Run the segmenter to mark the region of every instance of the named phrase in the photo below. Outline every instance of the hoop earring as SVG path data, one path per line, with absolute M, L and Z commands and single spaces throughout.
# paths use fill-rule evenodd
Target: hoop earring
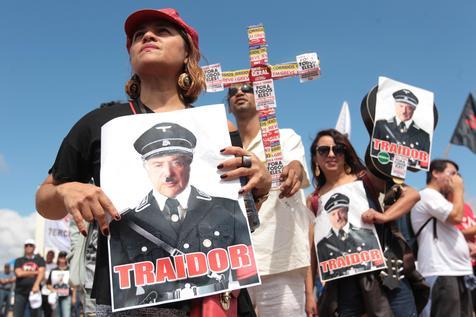
M 188 73 L 184 72 L 185 73 L 180 74 L 178 78 L 178 85 L 182 90 L 186 92 L 190 89 L 191 85 L 191 79 Z
M 345 172 L 347 175 L 351 174 L 352 170 L 352 169 L 346 162 L 344 166 L 345 168 Z
M 126 82 L 125 88 L 126 94 L 132 99 L 138 99 L 140 95 L 140 89 L 141 91 L 140 84 L 140 79 L 138 75 L 136 74 L 135 73 L 127 83 Z

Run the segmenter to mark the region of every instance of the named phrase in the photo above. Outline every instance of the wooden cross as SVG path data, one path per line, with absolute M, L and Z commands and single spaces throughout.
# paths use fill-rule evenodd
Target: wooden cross
M 278 125 L 276 117 L 276 101 L 273 81 L 278 79 L 299 76 L 301 83 L 318 78 L 320 74 L 320 70 L 319 61 L 316 53 L 311 53 L 298 55 L 295 62 L 280 64 L 272 66 L 268 64 L 268 59 L 267 44 L 263 25 L 248 26 L 248 38 L 249 52 L 251 68 L 242 70 L 222 72 L 220 64 L 207 65 L 203 67 L 208 92 L 222 91 L 226 87 L 242 83 L 253 83 L 254 92 L 256 107 L 258 111 L 261 132 L 268 169 L 272 177 L 272 188 L 280 187 L 280 176 L 284 166 L 280 142 L 280 137 Z

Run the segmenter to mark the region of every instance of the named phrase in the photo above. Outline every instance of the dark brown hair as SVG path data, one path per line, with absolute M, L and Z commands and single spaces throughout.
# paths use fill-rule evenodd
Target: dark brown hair
M 193 103 L 198 97 L 205 87 L 205 80 L 203 71 L 199 65 L 199 63 L 201 56 L 199 48 L 195 47 L 190 36 L 183 29 L 177 28 L 178 32 L 184 40 L 187 53 L 188 53 L 188 63 L 184 65 L 183 72 L 186 72 L 190 78 L 190 87 L 185 90 L 181 89 L 177 83 L 177 89 L 182 100 L 188 105 Z M 125 88 L 126 94 L 132 99 L 137 99 L 140 95 L 140 79 L 137 74 L 133 74 L 130 80 L 126 83 Z M 177 26 L 173 25 L 171 26 L 175 27 Z
M 322 172 L 316 177 L 315 173 L 317 166 L 315 159 L 317 153 L 317 149 L 316 149 L 319 139 L 324 136 L 328 136 L 332 138 L 336 144 L 343 144 L 345 147 L 345 162 L 350 168 L 350 173 L 357 175 L 366 170 L 365 166 L 362 161 L 358 156 L 355 150 L 350 142 L 346 136 L 334 129 L 328 129 L 319 131 L 313 141 L 310 147 L 311 157 L 311 165 L 313 176 L 313 183 L 316 188 L 319 188 L 325 184 L 326 180 L 324 173 Z
M 450 164 L 454 165 L 457 171 L 459 171 L 459 166 L 453 161 L 446 159 L 436 159 L 432 161 L 431 160 L 430 168 L 426 176 L 426 183 L 428 184 L 431 182 L 432 178 L 432 172 L 434 171 L 438 172 L 442 172 L 446 169 L 448 164 Z

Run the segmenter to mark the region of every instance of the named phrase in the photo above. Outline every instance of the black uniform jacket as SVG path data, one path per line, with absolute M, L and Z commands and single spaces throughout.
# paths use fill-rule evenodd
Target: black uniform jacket
M 132 229 L 128 223 L 129 219 L 140 227 L 172 247 L 185 253 L 198 252 L 206 253 L 215 248 L 227 249 L 228 246 L 239 244 L 251 245 L 249 232 L 246 220 L 237 201 L 225 198 L 208 196 L 191 185 L 191 193 L 189 197 L 186 215 L 177 231 L 171 226 L 170 222 L 160 209 L 151 191 L 137 207 L 124 212 L 120 221 L 112 221 L 110 225 L 110 253 L 112 266 L 143 261 L 150 261 L 155 264 L 156 259 L 171 256 L 164 248 L 155 244 Z M 138 305 L 161 301 L 178 300 L 174 295 L 175 290 L 190 286 L 203 286 L 212 285 L 208 289 L 218 291 L 227 287 L 230 276 L 230 270 L 213 276 L 206 276 L 139 287 L 121 290 L 118 286 L 118 274 L 112 274 L 115 308 Z
M 424 151 L 429 155 L 430 147 L 430 141 L 429 134 L 416 125 L 414 121 L 410 124 L 409 128 L 402 133 L 397 125 L 396 117 L 394 117 L 388 120 L 378 120 L 376 123 L 375 130 L 373 138 L 409 147 L 409 148 Z M 409 159 L 409 166 L 417 166 L 419 162 L 410 158 Z M 378 151 L 373 150 L 373 155 L 377 155 Z M 390 155 L 393 159 L 393 154 Z
M 357 253 L 374 249 L 379 249 L 377 237 L 372 230 L 365 228 L 359 228 L 349 223 L 349 229 L 346 238 L 342 239 L 336 236 L 335 232 L 331 229 L 327 236 L 321 239 L 317 245 L 319 263 L 342 256 L 353 253 Z M 346 275 L 346 273 L 351 267 L 346 267 L 344 268 L 325 272 L 320 271 L 323 279 L 327 279 L 340 276 Z M 354 271 L 367 270 L 371 267 L 371 262 L 365 262 L 365 264 L 353 266 Z

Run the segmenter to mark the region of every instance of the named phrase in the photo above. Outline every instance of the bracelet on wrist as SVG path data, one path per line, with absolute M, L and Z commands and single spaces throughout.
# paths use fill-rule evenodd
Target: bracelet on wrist
M 256 205 L 258 205 L 262 203 L 266 200 L 267 200 L 269 196 L 269 192 L 266 192 L 268 193 L 259 196 L 255 196 L 253 193 L 253 199 Z

